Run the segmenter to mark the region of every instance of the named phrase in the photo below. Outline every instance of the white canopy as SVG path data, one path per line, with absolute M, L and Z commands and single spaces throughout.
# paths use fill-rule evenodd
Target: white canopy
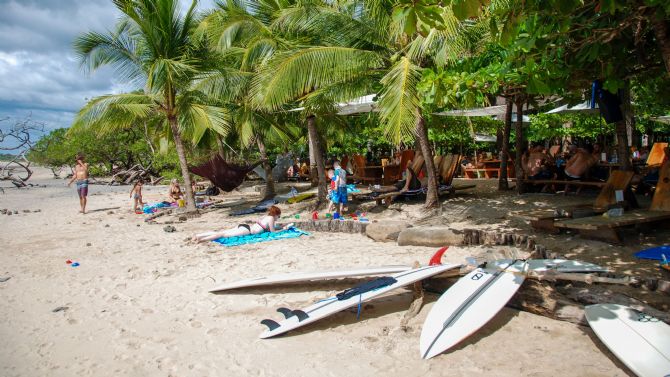
M 568 113 L 571 112 L 595 113 L 599 112 L 598 107 L 592 109 L 588 100 L 584 102 L 571 107 L 566 104 L 553 109 L 546 112 L 548 114 Z

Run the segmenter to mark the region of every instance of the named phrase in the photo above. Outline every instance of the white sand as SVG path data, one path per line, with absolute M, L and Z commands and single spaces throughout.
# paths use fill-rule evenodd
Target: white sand
M 227 217 L 224 210 L 174 225 L 178 232 L 165 234 L 161 226 L 144 224 L 142 216 L 130 213 L 129 187 L 90 186 L 89 214 L 80 216 L 74 188 L 66 188 L 64 181 L 51 179 L 46 171 L 40 170 L 32 182 L 48 184 L 48 188 L 8 189 L 0 197 L 0 208 L 20 210 L 18 215 L 0 216 L 0 277 L 11 277 L 0 285 L 0 376 L 287 376 L 445 376 L 626 376 L 628 372 L 597 340 L 590 329 L 506 308 L 491 323 L 453 350 L 428 361 L 420 360 L 418 347 L 421 325 L 437 296 L 429 295 L 430 301 L 403 331 L 399 324 L 413 297 L 406 291 L 368 303 L 359 322 L 351 311 L 338 314 L 277 339 L 262 340 L 257 337 L 265 328 L 258 322 L 265 318 L 281 319 L 276 307 L 300 308 L 347 287 L 343 283 L 289 286 L 216 295 L 206 292 L 219 282 L 292 271 L 315 270 L 427 262 L 435 248 L 398 247 L 392 243 L 376 243 L 361 235 L 315 233 L 310 237 L 229 248 L 214 245 L 188 246 L 183 240 L 195 232 L 239 223 L 241 219 Z M 459 262 L 470 253 L 467 248 L 451 248 L 445 259 Z M 145 198 L 157 200 L 164 187 L 145 187 Z M 82 264 L 74 269 L 64 262 L 69 259 Z M 62 305 L 69 309 L 51 312 Z

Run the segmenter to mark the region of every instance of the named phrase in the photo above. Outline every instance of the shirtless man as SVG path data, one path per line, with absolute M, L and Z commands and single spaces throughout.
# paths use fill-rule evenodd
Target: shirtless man
M 581 180 L 589 170 L 597 161 L 593 154 L 593 147 L 587 144 L 585 148 L 578 148 L 575 154 L 566 162 L 565 169 L 565 175 L 568 180 Z M 569 185 L 566 183 L 565 193 L 568 194 Z M 577 193 L 579 193 L 581 187 L 579 187 Z
M 89 169 L 89 165 L 85 161 L 83 153 L 78 153 L 76 159 L 76 164 L 74 169 L 74 173 L 72 177 L 68 184 L 68 188 L 76 179 L 76 185 L 81 207 L 80 213 L 85 214 L 85 209 L 87 201 L 88 187 Z
M 550 156 L 543 152 L 543 147 L 539 144 L 535 144 L 530 150 L 529 156 L 522 159 L 523 167 L 529 179 L 551 179 L 553 174 L 547 168 L 545 164 L 553 162 Z

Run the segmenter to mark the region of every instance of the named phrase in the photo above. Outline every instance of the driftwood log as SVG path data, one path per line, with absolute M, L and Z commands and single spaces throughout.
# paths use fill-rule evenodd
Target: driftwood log
M 123 184 L 129 184 L 133 183 L 137 180 L 140 179 L 153 185 L 158 183 L 163 180 L 163 176 L 157 177 L 151 174 L 151 172 L 140 164 L 136 164 L 130 168 L 116 172 L 111 178 L 109 185 L 116 183 Z

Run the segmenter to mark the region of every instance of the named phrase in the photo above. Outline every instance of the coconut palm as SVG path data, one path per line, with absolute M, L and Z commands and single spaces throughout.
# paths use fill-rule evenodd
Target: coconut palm
M 160 117 L 165 128 L 173 139 L 185 185 L 188 210 L 196 210 L 186 156 L 186 149 L 182 139 L 187 136 L 195 143 L 210 129 L 225 135 L 229 128 L 226 109 L 195 86 L 205 77 L 222 74 L 215 69 L 219 59 L 194 42 L 192 34 L 198 24 L 194 14 L 197 0 L 193 0 L 185 15 L 181 16 L 178 0 L 112 0 L 123 16 L 111 33 L 88 32 L 75 39 L 74 46 L 82 67 L 89 72 L 104 66 L 113 66 L 119 79 L 144 88 L 144 93 L 110 95 L 99 97 L 89 102 L 78 114 L 75 120 L 75 127 L 92 127 L 103 130 L 109 130 L 141 124 L 142 120 Z
M 381 84 L 379 105 L 380 115 L 388 137 L 397 143 L 404 139 L 417 137 L 426 162 L 428 182 L 426 207 L 438 206 L 437 178 L 417 87 L 421 78 L 422 68 L 428 64 L 443 65 L 475 48 L 478 39 L 471 36 L 485 33 L 482 26 L 471 21 L 462 22 L 457 19 L 449 6 L 437 6 L 441 23 L 435 27 L 419 23 L 420 28 L 410 27 L 417 23 L 416 15 L 412 18 L 410 13 L 394 12 L 395 2 L 386 0 L 350 1 L 336 2 L 313 0 L 299 3 L 274 12 L 274 27 L 300 36 L 304 42 L 276 53 L 260 68 L 252 83 L 255 105 L 270 109 L 277 109 L 289 102 L 299 100 L 305 103 L 322 103 L 319 99 L 341 102 L 365 94 L 365 89 Z M 308 117 L 308 129 L 312 124 L 313 117 Z M 316 112 L 305 105 L 306 111 L 311 111 Z

